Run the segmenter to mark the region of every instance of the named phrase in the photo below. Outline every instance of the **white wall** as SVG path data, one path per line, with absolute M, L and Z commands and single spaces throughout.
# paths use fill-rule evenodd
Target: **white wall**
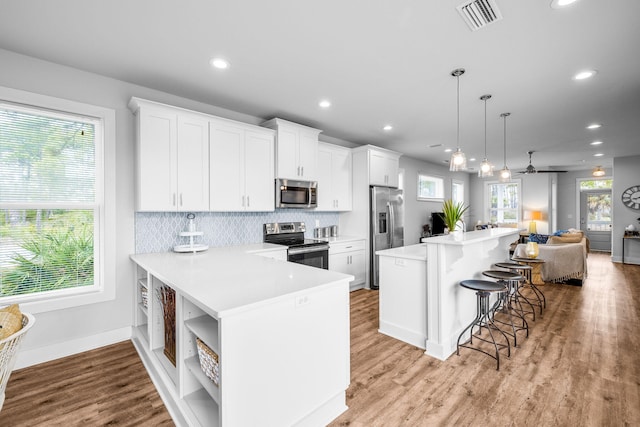
M 131 96 L 136 96 L 255 124 L 261 123 L 262 119 L 203 104 L 116 80 L 24 56 L 0 49 L 0 86 L 101 106 L 116 110 L 116 222 L 117 232 L 111 245 L 116 253 L 115 277 L 116 287 L 116 298 L 111 301 L 38 314 L 35 326 L 25 338 L 16 368 L 73 353 L 128 338 L 132 321 L 132 298 L 133 268 L 128 257 L 134 250 L 134 116 L 126 106 Z
M 640 185 L 640 156 L 635 156 L 631 157 L 622 157 L 614 158 L 613 168 L 614 172 L 612 198 L 613 196 L 613 220 L 612 243 L 612 260 L 620 263 L 622 254 L 622 238 L 626 226 L 632 224 L 639 228 L 640 210 L 631 209 L 623 204 L 621 200 L 621 194 L 628 188 L 632 186 Z M 625 245 L 625 262 L 640 264 L 640 241 L 628 241 Z
M 426 162 L 408 157 L 402 156 L 400 159 L 400 168 L 404 170 L 405 221 L 404 240 L 406 245 L 419 243 L 423 224 L 430 224 L 431 212 L 442 212 L 442 201 L 417 201 L 417 176 L 418 172 L 424 172 L 436 176 L 444 178 L 444 185 L 445 199 L 451 198 L 452 180 L 454 179 L 464 183 L 465 193 L 465 204 L 469 205 L 469 174 L 464 172 L 450 172 L 448 167 Z M 467 225 L 467 230 L 472 225 L 469 214 L 465 218 Z

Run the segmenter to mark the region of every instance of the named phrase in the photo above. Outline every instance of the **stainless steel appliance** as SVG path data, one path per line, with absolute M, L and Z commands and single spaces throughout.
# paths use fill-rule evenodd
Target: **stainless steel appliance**
M 263 227 L 263 242 L 285 245 L 288 247 L 288 261 L 307 265 L 328 270 L 329 258 L 329 244 L 325 241 L 313 239 L 305 239 L 304 235 L 305 229 L 305 222 L 288 222 L 284 223 L 266 223 Z
M 370 187 L 370 194 L 370 285 L 371 289 L 379 289 L 379 278 L 378 257 L 374 253 L 379 250 L 404 246 L 404 209 L 403 192 L 402 190 L 385 187 Z
M 281 208 L 306 208 L 308 209 L 317 207 L 317 181 L 303 181 L 284 179 L 276 179 L 275 192 L 276 190 L 276 207 Z

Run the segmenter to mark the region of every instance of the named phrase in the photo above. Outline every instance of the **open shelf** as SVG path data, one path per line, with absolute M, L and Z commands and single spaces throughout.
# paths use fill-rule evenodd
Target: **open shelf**
M 172 363 L 165 355 L 162 348 L 158 348 L 153 350 L 153 352 L 156 357 L 173 383 L 174 387 L 177 383 L 177 372 L 176 368 Z
M 187 328 L 199 338 L 206 343 L 208 347 L 219 355 L 220 354 L 218 336 L 218 322 L 214 318 L 204 315 L 192 319 L 186 320 L 184 323 Z
M 213 427 L 219 426 L 219 407 L 217 403 L 212 402 L 211 398 L 204 389 L 200 389 L 184 397 L 184 400 L 187 404 L 202 426 Z
M 148 347 L 149 343 L 148 329 L 146 324 L 145 324 L 134 327 L 136 334 L 144 340 L 144 345 Z
M 197 380 L 203 387 L 204 389 L 215 402 L 219 404 L 220 400 L 220 391 L 219 387 L 214 384 L 212 380 L 207 377 L 202 370 L 197 356 L 191 357 L 185 360 L 185 364 L 189 370 Z

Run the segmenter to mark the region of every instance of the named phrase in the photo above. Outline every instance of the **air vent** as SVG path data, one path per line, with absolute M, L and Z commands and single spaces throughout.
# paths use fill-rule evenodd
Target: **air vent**
M 473 1 L 468 1 L 458 6 L 457 9 L 471 30 L 475 31 L 484 27 L 492 23 L 502 19 L 502 15 L 498 9 L 495 0 L 471 0 Z

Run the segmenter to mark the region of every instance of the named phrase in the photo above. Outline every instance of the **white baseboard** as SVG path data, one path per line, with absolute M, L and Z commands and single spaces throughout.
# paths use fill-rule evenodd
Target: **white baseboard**
M 19 351 L 14 369 L 15 370 L 46 362 L 86 351 L 91 350 L 104 346 L 131 339 L 132 331 L 131 326 L 122 328 L 90 336 L 32 349 Z

